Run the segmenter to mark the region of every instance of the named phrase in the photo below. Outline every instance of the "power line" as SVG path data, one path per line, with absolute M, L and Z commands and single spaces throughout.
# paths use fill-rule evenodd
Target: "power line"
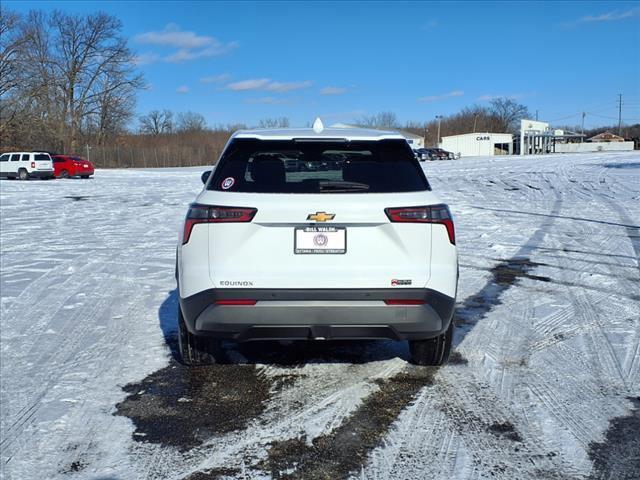
M 614 120 L 618 120 L 618 118 L 616 117 L 601 115 L 589 112 L 585 112 L 588 114 L 592 116 L 597 116 L 595 117 L 610 119 Z
M 563 117 L 549 120 L 548 123 L 552 123 L 558 121 L 567 119 L 581 116 L 582 114 L 582 112 L 580 112 L 578 113 Z
M 618 118 L 617 117 L 607 116 L 597 114 L 589 113 L 591 112 L 586 112 L 586 114 L 597 117 L 612 120 L 618 120 Z M 625 122 L 638 120 L 638 118 L 634 117 L 628 117 L 626 118 L 622 118 L 622 121 Z

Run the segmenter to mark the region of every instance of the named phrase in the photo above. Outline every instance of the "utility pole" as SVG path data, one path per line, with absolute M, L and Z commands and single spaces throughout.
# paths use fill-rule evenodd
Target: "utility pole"
M 582 116 L 581 133 L 581 144 L 584 140 L 584 124 L 586 113 L 584 112 L 582 112 Z
M 536 112 L 535 117 L 536 121 L 538 121 L 538 111 L 536 108 Z
M 619 101 L 618 99 L 619 107 L 619 114 L 618 131 L 618 135 L 621 136 L 622 124 L 622 114 L 621 116 L 622 108 L 622 94 L 619 94 Z
M 90 160 L 90 146 L 87 144 L 86 143 L 87 159 L 89 162 Z
M 474 116 L 473 133 L 477 132 L 476 131 L 476 123 L 478 115 L 478 113 L 475 113 Z
M 424 134 L 423 147 L 425 147 L 426 146 L 428 130 L 428 123 L 425 122 L 424 127 Z
M 438 120 L 437 132 L 436 147 L 438 147 L 440 142 L 440 131 L 442 115 L 436 115 L 436 119 Z

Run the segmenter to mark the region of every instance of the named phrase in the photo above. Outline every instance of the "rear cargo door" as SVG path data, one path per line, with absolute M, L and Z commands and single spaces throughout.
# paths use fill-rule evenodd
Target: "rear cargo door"
M 424 205 L 429 203 L 431 194 L 427 180 L 405 139 L 362 140 L 299 138 L 287 140 L 234 139 L 226 150 L 199 201 L 204 204 L 257 208 L 255 216 L 249 223 L 217 223 L 209 225 L 209 256 L 211 277 L 217 287 L 290 288 L 360 288 L 423 287 L 428 282 L 431 247 L 431 226 L 427 224 L 391 223 L 385 213 L 385 208 Z
M 51 157 L 47 154 L 34 154 L 35 166 L 36 170 L 52 170 L 53 166 Z
M 350 195 L 311 196 L 284 198 L 279 195 L 246 195 L 242 201 L 234 202 L 247 206 L 258 205 L 258 211 L 251 223 L 210 224 L 205 227 L 209 229 L 209 262 L 211 279 L 218 288 L 422 288 L 428 283 L 430 273 L 431 239 L 431 224 L 390 223 L 384 211 L 385 207 L 419 204 L 424 204 L 427 199 L 414 194 L 396 194 L 359 197 L 357 203 Z M 309 218 L 328 219 L 324 221 L 306 220 Z

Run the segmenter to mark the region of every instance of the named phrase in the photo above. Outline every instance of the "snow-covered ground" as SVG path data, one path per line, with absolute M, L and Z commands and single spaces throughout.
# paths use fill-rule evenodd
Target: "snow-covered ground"
M 456 214 L 461 269 L 455 352 L 451 364 L 436 370 L 409 365 L 404 343 L 378 342 L 339 344 L 227 345 L 227 363 L 189 371 L 174 360 L 176 303 L 174 261 L 176 234 L 187 205 L 201 188 L 200 169 L 120 170 L 98 171 L 92 180 L 0 182 L 1 246 L 1 475 L 8 480 L 59 478 L 107 479 L 308 478 L 421 479 L 639 478 L 640 472 L 640 154 L 633 152 L 517 158 L 477 158 L 424 164 L 433 187 Z

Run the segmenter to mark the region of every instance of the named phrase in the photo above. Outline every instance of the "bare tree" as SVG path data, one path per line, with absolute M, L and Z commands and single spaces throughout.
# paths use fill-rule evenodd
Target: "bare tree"
M 280 117 L 278 118 L 265 118 L 260 120 L 258 124 L 258 128 L 288 128 L 290 124 L 288 117 Z
M 173 113 L 168 110 L 158 111 L 160 110 L 152 110 L 146 115 L 139 117 L 140 126 L 139 128 L 141 133 L 153 135 L 157 135 L 173 132 Z
M 519 128 L 519 121 L 522 119 L 530 116 L 528 108 L 524 105 L 517 103 L 514 99 L 506 97 L 492 99 L 490 102 L 489 112 L 498 119 L 498 123 L 497 127 L 502 131 L 515 133 Z
M 177 114 L 176 129 L 179 132 L 193 132 L 202 131 L 206 129 L 206 121 L 203 115 L 195 112 L 187 111 L 189 112 L 182 112 Z
M 122 84 L 121 88 L 115 89 L 109 87 L 120 80 L 117 74 L 111 75 L 105 74 L 98 83 L 97 93 L 93 109 L 87 113 L 85 121 L 85 131 L 92 134 L 97 145 L 102 145 L 106 143 L 107 139 L 122 133 L 126 130 L 127 125 L 133 116 L 133 112 L 135 107 L 135 94 L 134 87 L 130 85 Z
M 357 122 L 358 125 L 369 128 L 382 129 L 396 129 L 400 127 L 399 122 L 395 113 L 390 111 L 386 111 L 373 115 L 366 115 L 361 117 Z
M 136 91 L 143 86 L 142 77 L 134 71 L 133 55 L 128 48 L 125 39 L 120 36 L 121 22 L 115 17 L 102 13 L 83 15 L 73 15 L 57 11 L 49 15 L 33 10 L 23 24 L 28 40 L 25 46 L 24 70 L 30 79 L 22 94 L 33 98 L 33 110 L 43 113 L 58 132 L 64 143 L 64 149 L 71 152 L 77 152 L 82 129 L 96 123 L 89 118 L 94 116 L 98 119 L 99 131 L 104 133 L 107 129 L 106 122 L 116 119 L 122 119 L 122 115 L 113 115 L 113 106 L 117 105 L 121 114 L 123 108 L 132 108 Z
M 20 27 L 20 17 L 17 13 L 2 9 L 0 13 L 0 135 L 4 132 L 5 128 L 11 123 L 15 116 L 19 102 L 16 94 L 22 82 L 21 54 L 24 46 L 28 40 L 24 32 Z
M 36 146 L 59 146 L 61 126 L 60 105 L 56 101 L 56 86 L 50 64 L 50 42 L 46 27 L 46 19 L 44 13 L 31 11 L 26 19 L 3 12 L 4 20 L 11 19 L 11 28 L 2 37 L 2 42 L 9 41 L 14 47 L 13 54 L 4 58 L 8 61 L 3 66 L 8 76 L 2 80 L 9 80 L 11 88 L 7 88 L 2 95 L 3 143 L 9 142 L 16 146 L 20 145 L 32 148 Z M 20 40 L 16 43 L 11 38 Z

